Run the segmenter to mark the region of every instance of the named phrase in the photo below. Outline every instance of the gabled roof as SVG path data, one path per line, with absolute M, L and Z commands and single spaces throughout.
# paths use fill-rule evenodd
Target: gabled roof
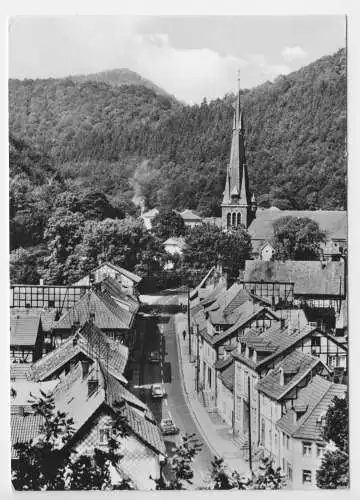
M 344 284 L 345 270 L 343 261 L 284 261 L 286 262 L 276 261 L 247 260 L 245 266 L 244 281 L 249 282 L 283 282 L 294 283 L 294 295 L 320 295 L 345 296 L 345 288 Z
M 94 272 L 99 269 L 100 269 L 105 266 L 109 266 L 110 267 L 115 271 L 120 274 L 122 274 L 128 278 L 132 281 L 136 283 L 138 283 L 143 279 L 140 276 L 126 269 L 116 265 L 110 262 L 106 261 L 93 270 L 92 272 Z
M 175 245 L 182 249 L 185 248 L 186 245 L 185 240 L 183 237 L 170 237 L 163 243 L 164 247 L 166 245 Z
M 324 414 L 332 403 L 335 396 L 344 397 L 347 389 L 345 385 L 332 383 L 321 377 L 316 375 L 310 383 L 306 387 L 302 389 L 297 401 L 299 408 L 306 409 L 305 413 L 296 421 L 294 410 L 289 410 L 282 418 L 278 420 L 276 424 L 278 428 L 284 431 L 294 438 L 302 439 L 306 439 L 318 441 L 323 441 L 322 436 L 322 426 L 319 418 Z
M 101 407 L 108 408 L 116 413 L 122 413 L 127 419 L 127 424 L 131 432 L 152 449 L 156 452 L 166 455 L 166 451 L 160 430 L 154 422 L 148 418 L 146 414 L 151 413 L 147 406 L 128 390 L 102 366 L 95 363 L 84 380 L 81 375 L 82 371 L 79 362 L 68 375 L 57 386 L 54 392 L 56 406 L 73 418 L 75 430 L 77 432 L 89 421 Z M 98 387 L 92 395 L 88 397 L 88 380 L 94 379 L 98 380 Z
M 138 299 L 133 295 L 125 293 L 122 288 L 120 283 L 115 279 L 109 276 L 100 281 L 100 286 L 103 292 L 107 291 L 113 299 L 117 302 L 119 301 L 124 306 L 128 307 L 131 312 L 136 313 L 140 306 Z
M 281 399 L 301 381 L 313 368 L 322 363 L 319 358 L 303 353 L 302 351 L 294 350 L 282 360 L 280 364 L 266 376 L 259 381 L 257 385 L 257 389 L 271 398 L 277 401 Z M 282 368 L 285 377 L 291 373 L 292 375 L 291 379 L 285 384 L 281 386 L 280 377 L 280 372 Z
M 180 212 L 181 217 L 185 220 L 193 221 L 197 221 L 201 222 L 202 220 L 202 218 L 194 212 L 188 209 L 183 210 L 185 211 Z
M 84 296 L 53 325 L 53 330 L 70 330 L 77 322 L 83 325 L 89 320 L 92 314 L 95 314 L 94 322 L 100 329 L 107 330 L 121 330 L 130 328 L 134 319 L 134 313 L 124 308 L 112 298 L 109 292 L 105 288 L 102 292 L 100 289 L 95 290 L 94 288 L 87 292 Z
M 128 348 L 121 344 L 110 339 L 98 328 L 93 324 L 87 322 L 81 330 L 71 336 L 57 348 L 46 355 L 33 364 L 29 376 L 34 380 L 44 380 L 50 377 L 62 368 L 66 363 L 82 354 L 93 361 L 98 360 L 103 363 L 108 367 L 108 371 L 121 381 L 127 382 L 123 375 L 124 370 L 128 359 Z
M 155 216 L 159 214 L 159 210 L 156 208 L 154 208 L 146 212 L 144 212 L 141 216 L 141 217 L 150 218 L 154 218 Z
M 287 216 L 305 218 L 309 218 L 318 223 L 319 227 L 327 232 L 328 239 L 336 238 L 346 240 L 347 238 L 347 211 L 325 211 L 321 210 L 313 211 L 279 210 L 275 210 L 271 209 L 258 209 L 256 213 L 256 217 L 249 226 L 248 231 L 252 239 L 271 240 L 273 236 L 273 223 L 279 219 Z
M 40 316 L 19 316 L 11 315 L 10 320 L 10 346 L 25 346 L 34 347 L 36 343 L 38 335 L 41 324 Z

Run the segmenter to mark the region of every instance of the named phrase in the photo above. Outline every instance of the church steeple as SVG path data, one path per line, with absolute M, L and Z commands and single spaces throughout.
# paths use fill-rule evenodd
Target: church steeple
M 236 227 L 242 224 L 246 227 L 250 224 L 252 215 L 254 212 L 251 208 L 251 194 L 250 196 L 244 137 L 244 123 L 243 112 L 241 107 L 240 84 L 240 75 L 238 71 L 237 82 L 237 93 L 233 123 L 232 140 L 231 149 L 224 194 L 222 205 L 222 225 L 225 227 Z

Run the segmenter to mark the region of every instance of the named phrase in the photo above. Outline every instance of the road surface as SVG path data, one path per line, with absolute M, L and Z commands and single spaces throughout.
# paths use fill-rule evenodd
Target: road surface
M 177 349 L 174 315 L 159 315 L 155 317 L 147 317 L 146 322 L 146 330 L 140 379 L 142 384 L 140 392 L 140 396 L 148 405 L 152 411 L 157 422 L 160 423 L 161 419 L 166 417 L 170 414 L 180 429 L 180 434 L 176 436 L 168 436 L 164 437 L 168 454 L 171 458 L 177 443 L 181 442 L 181 435 L 195 433 L 202 445 L 202 451 L 194 458 L 194 476 L 193 481 L 194 487 L 205 487 L 209 480 L 211 465 L 212 455 L 206 444 L 202 442 L 199 432 L 186 404 L 181 384 Z M 167 395 L 164 399 L 155 399 L 151 397 L 151 387 L 152 383 L 162 383 Z M 149 361 L 148 356 L 151 351 L 160 351 L 160 362 L 154 363 Z M 168 304 L 174 301 L 174 297 L 164 297 L 164 303 Z M 165 474 L 169 477 L 169 469 L 165 469 Z

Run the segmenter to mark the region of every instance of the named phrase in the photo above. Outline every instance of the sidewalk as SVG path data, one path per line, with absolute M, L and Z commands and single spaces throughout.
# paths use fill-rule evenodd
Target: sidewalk
M 185 342 L 182 336 L 182 332 L 187 330 L 187 319 L 185 314 L 180 313 L 175 315 L 175 324 L 180 370 L 182 377 L 182 383 L 185 399 L 202 438 L 212 453 L 217 456 L 223 458 L 229 469 L 236 470 L 244 475 L 249 473 L 249 466 L 242 456 L 238 444 L 233 440 L 231 428 L 221 420 L 218 414 L 209 414 L 200 402 L 199 397 L 195 389 L 195 364 L 189 362 L 188 345 L 188 336 Z

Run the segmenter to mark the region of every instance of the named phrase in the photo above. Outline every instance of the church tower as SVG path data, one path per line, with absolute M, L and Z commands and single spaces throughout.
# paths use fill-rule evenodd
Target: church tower
M 256 213 L 256 202 L 254 194 L 251 196 L 249 189 L 249 184 L 244 141 L 244 131 L 243 114 L 241 109 L 240 94 L 240 78 L 238 72 L 238 80 L 237 97 L 234 116 L 230 159 L 227 171 L 226 181 L 222 205 L 222 227 L 230 229 L 238 227 L 242 225 L 246 228 L 248 228 Z

